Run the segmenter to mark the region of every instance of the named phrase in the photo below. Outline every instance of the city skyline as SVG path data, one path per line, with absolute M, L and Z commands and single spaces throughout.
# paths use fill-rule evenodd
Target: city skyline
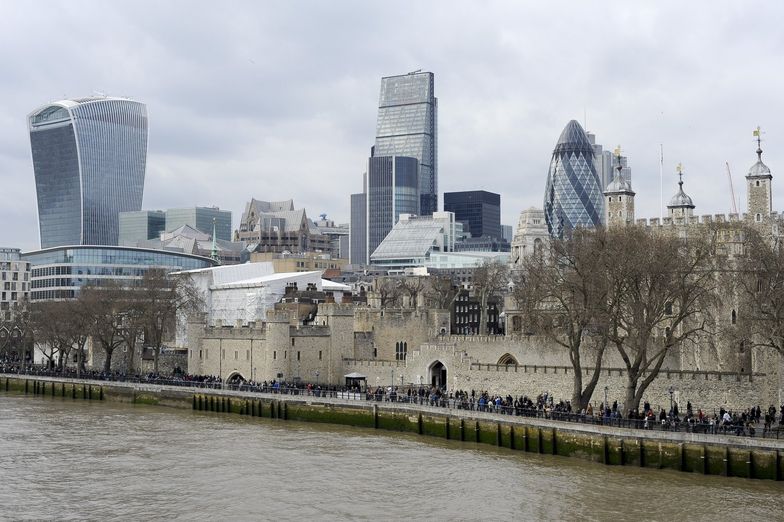
M 731 203 L 724 161 L 730 163 L 736 195 L 745 211 L 744 175 L 755 161 L 752 129 L 762 125 L 766 163 L 775 177 L 784 160 L 784 126 L 777 117 L 784 105 L 776 96 L 782 81 L 775 72 L 784 48 L 774 23 L 779 6 L 706 3 L 713 23 L 700 23 L 706 8 L 685 12 L 675 1 L 645 8 L 610 3 L 602 11 L 588 6 L 448 3 L 428 6 L 411 5 L 416 17 L 402 9 L 348 2 L 327 7 L 312 3 L 305 17 L 298 7 L 277 4 L 268 8 L 239 4 L 221 12 L 193 9 L 189 23 L 172 31 L 169 23 L 187 4 L 153 5 L 133 13 L 111 5 L 99 10 L 87 8 L 95 3 L 45 5 L 10 4 L 1 23 L 4 46 L 0 59 L 7 81 L 0 88 L 0 177 L 6 198 L 0 218 L 7 225 L 1 244 L 32 251 L 38 242 L 33 171 L 24 119 L 29 109 L 50 100 L 100 91 L 145 102 L 150 114 L 150 142 L 143 209 L 217 205 L 238 215 L 248 197 L 263 190 L 270 199 L 296 198 L 313 216 L 325 211 L 336 222 L 349 222 L 348 194 L 356 192 L 376 124 L 379 78 L 421 68 L 437 76 L 439 105 L 438 191 L 486 190 L 503 195 L 502 223 L 514 225 L 521 210 L 540 205 L 554 138 L 566 122 L 575 118 L 609 150 L 620 143 L 633 164 L 637 217 L 658 217 L 661 212 L 659 188 L 659 146 L 664 143 L 663 204 L 677 189 L 676 163 L 683 163 L 696 214 L 728 213 Z M 26 37 L 34 27 L 61 42 L 61 53 L 79 55 L 79 62 L 66 65 L 41 44 L 29 45 Z M 349 13 L 374 22 L 345 32 Z M 108 56 L 121 57 L 124 67 L 103 67 Z M 784 199 L 773 192 L 773 209 L 784 207 Z M 580 41 L 580 53 L 573 52 L 574 41 Z

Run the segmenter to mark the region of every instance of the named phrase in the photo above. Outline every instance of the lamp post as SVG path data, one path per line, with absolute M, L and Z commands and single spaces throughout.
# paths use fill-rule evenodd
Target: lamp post
M 674 390 L 673 386 L 670 386 L 668 390 L 670 398 L 670 415 L 672 415 L 673 409 L 673 398 Z
M 317 383 L 316 381 L 317 387 L 319 383 L 319 379 L 320 373 L 317 369 L 315 373 Z
M 605 386 L 604 389 L 604 398 L 605 412 L 609 409 L 608 400 L 608 386 Z M 604 416 L 604 411 L 603 414 Z

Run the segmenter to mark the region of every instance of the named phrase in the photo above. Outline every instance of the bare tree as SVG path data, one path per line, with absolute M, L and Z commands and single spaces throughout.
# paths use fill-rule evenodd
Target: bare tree
M 735 286 L 739 303 L 739 310 L 733 319 L 737 324 L 737 338 L 751 346 L 769 348 L 784 356 L 784 246 L 778 237 L 765 238 L 756 230 L 747 227 L 743 232 L 743 254 L 737 261 L 737 270 L 735 280 Z
M 480 304 L 480 324 L 479 335 L 487 335 L 487 312 L 488 302 L 491 298 L 500 296 L 509 283 L 509 272 L 507 264 L 501 262 L 495 259 L 486 260 L 473 271 L 473 289 L 475 296 L 479 298 Z
M 111 362 L 114 351 L 125 343 L 122 334 L 123 326 L 123 314 L 127 305 L 124 289 L 116 283 L 112 282 L 103 286 L 86 286 L 81 289 L 79 299 L 79 310 L 85 314 L 87 322 L 87 330 L 95 343 L 99 345 L 104 352 L 105 357 L 103 371 L 108 374 L 111 370 Z
M 162 270 L 148 270 L 136 291 L 136 300 L 138 304 L 139 318 L 139 325 L 143 328 L 145 344 L 153 349 L 154 363 L 154 370 L 157 374 L 159 367 L 159 358 L 162 347 L 167 338 L 173 337 L 178 314 L 196 312 L 203 308 L 204 298 L 189 277 L 171 276 Z
M 29 302 L 26 300 L 20 300 L 12 310 L 10 318 L 0 322 L 0 357 L 17 357 L 22 361 L 28 356 L 33 337 L 31 317 Z
M 383 309 L 389 307 L 397 306 L 399 303 L 401 295 L 401 288 L 400 281 L 398 280 L 386 277 L 376 279 L 374 286 L 380 302 L 380 307 Z
M 41 353 L 48 361 L 48 367 L 55 368 L 55 358 L 57 358 L 57 367 L 61 369 L 66 361 L 71 348 L 70 337 L 70 309 L 74 307 L 69 301 L 36 302 L 32 307 L 31 314 L 31 325 L 36 343 Z
M 577 229 L 569 239 L 553 240 L 547 250 L 540 249 L 523 259 L 521 269 L 514 271 L 512 296 L 525 318 L 527 328 L 567 349 L 573 372 L 572 404 L 578 411 L 588 406 L 600 376 L 603 357 L 608 342 L 606 334 L 609 316 L 614 306 L 609 289 L 608 267 L 611 261 L 608 255 L 606 232 L 602 229 L 596 230 Z M 588 345 L 594 348 L 594 369 L 587 383 L 583 382 L 583 357 Z
M 431 276 L 429 282 L 429 287 L 425 292 L 426 297 L 430 302 L 433 308 L 445 310 L 450 310 L 459 293 L 458 289 L 449 277 L 435 276 Z
M 666 233 L 652 233 L 642 227 L 633 226 L 608 230 L 608 251 L 612 264 L 609 272 L 611 299 L 617 304 L 609 318 L 608 339 L 617 349 L 627 369 L 625 404 L 626 410 L 636 410 L 646 390 L 658 375 L 668 355 L 673 348 L 694 340 L 705 327 L 707 309 L 715 292 L 715 273 L 710 263 L 711 255 L 709 245 L 700 237 L 681 239 Z
M 414 276 L 405 278 L 400 281 L 400 289 L 402 294 L 408 297 L 408 306 L 412 308 L 418 308 L 418 297 L 425 290 L 424 277 L 422 276 Z

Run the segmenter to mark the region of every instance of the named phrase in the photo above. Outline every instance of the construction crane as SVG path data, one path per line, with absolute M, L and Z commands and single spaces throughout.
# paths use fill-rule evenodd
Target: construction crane
M 733 185 L 729 163 L 725 161 L 726 168 L 729 184 L 731 196 L 731 205 L 732 213 L 736 214 L 738 213 Z

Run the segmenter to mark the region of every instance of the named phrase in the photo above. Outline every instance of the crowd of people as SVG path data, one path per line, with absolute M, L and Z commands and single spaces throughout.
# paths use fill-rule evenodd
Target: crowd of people
M 373 387 L 325 385 L 303 382 L 237 380 L 225 383 L 219 376 L 189 374 L 178 368 L 168 374 L 150 372 L 142 374 L 130 374 L 118 371 L 108 372 L 91 369 L 78 370 L 69 366 L 61 369 L 33 365 L 17 359 L 3 358 L 0 362 L 0 373 L 87 379 L 105 381 L 141 382 L 166 385 L 191 386 L 265 393 L 360 399 L 390 402 L 399 402 L 500 414 L 543 418 L 562 421 L 601 424 L 640 429 L 650 429 L 744 436 L 784 436 L 784 404 L 778 409 L 771 404 L 765 411 L 758 405 L 739 411 L 731 411 L 722 407 L 709 413 L 702 409 L 693 409 L 691 402 L 687 402 L 685 412 L 681 412 L 677 403 L 673 403 L 669 411 L 661 407 L 655 408 L 646 400 L 641 410 L 627 410 L 626 416 L 616 400 L 611 404 L 600 403 L 595 409 L 592 403 L 580 411 L 574 410 L 570 401 L 557 400 L 547 391 L 531 399 L 527 396 L 497 395 L 482 391 L 448 391 L 436 386 L 401 386 Z

